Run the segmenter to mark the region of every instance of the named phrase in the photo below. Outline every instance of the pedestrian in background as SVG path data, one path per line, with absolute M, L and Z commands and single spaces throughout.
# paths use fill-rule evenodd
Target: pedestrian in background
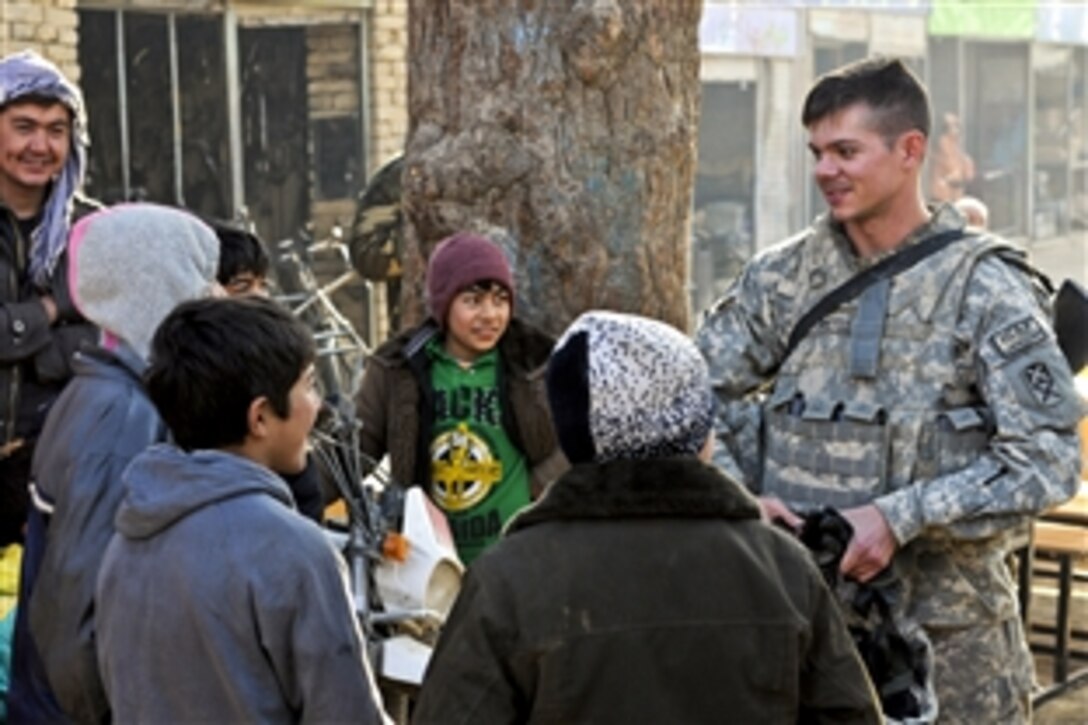
M 975 166 L 973 160 L 963 147 L 962 124 L 957 114 L 945 113 L 942 119 L 942 130 L 937 140 L 930 164 L 930 186 L 929 191 L 931 198 L 937 202 L 955 202 L 965 196 L 967 186 L 975 177 Z
M 263 242 L 255 234 L 228 223 L 220 221 L 210 222 L 220 242 L 220 257 L 217 279 L 229 297 L 270 296 L 269 276 L 270 260 Z M 299 511 L 304 515 L 319 523 L 323 522 L 325 503 L 320 471 L 313 457 L 308 455 L 307 464 L 301 472 L 284 475 Z
M 978 198 L 971 196 L 963 196 L 955 201 L 953 205 L 964 217 L 967 226 L 974 227 L 980 230 L 984 230 L 988 228 L 989 218 L 989 211 L 987 206 Z

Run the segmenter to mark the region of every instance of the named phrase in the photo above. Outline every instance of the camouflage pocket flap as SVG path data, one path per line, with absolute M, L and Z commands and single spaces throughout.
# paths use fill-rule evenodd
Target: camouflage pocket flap
M 796 394 L 796 385 L 790 381 L 779 380 L 775 385 L 774 389 L 768 398 L 767 405 L 771 410 L 775 410 L 792 401 Z
M 846 419 L 860 422 L 871 423 L 881 422 L 884 416 L 884 409 L 880 406 L 869 402 L 857 400 L 853 400 L 846 403 L 843 409 L 843 415 Z
M 806 399 L 804 409 L 801 415 L 802 419 L 808 421 L 831 421 L 839 407 L 833 402 L 825 399 Z
M 985 426 L 985 420 L 979 412 L 973 407 L 967 407 L 946 411 L 940 414 L 939 420 L 947 422 L 951 429 L 957 432 L 967 430 L 981 428 Z

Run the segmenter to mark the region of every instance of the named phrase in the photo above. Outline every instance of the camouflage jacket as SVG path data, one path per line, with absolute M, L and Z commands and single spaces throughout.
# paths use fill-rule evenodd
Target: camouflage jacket
M 992 236 L 975 236 L 956 242 L 890 280 L 878 319 L 862 320 L 858 313 L 870 292 L 831 313 L 783 360 L 788 337 L 795 323 L 824 295 L 876 260 L 858 259 L 842 229 L 822 218 L 806 231 L 756 256 L 708 317 L 695 337 L 708 362 L 719 403 L 719 465 L 745 479 L 754 490 L 775 494 L 799 508 L 827 504 L 839 507 L 876 503 L 901 546 L 917 538 L 985 541 L 1036 512 L 1072 497 L 1079 479 L 1079 444 L 1075 428 L 1083 409 L 1051 329 L 1048 310 L 1021 266 L 1009 263 L 1012 246 Z M 945 230 L 964 226 L 959 214 L 945 205 L 904 242 L 904 246 Z

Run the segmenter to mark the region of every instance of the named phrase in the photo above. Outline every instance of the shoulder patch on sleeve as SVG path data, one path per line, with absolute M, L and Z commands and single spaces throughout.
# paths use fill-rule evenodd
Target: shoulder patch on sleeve
M 1005 327 L 991 335 L 990 342 L 999 354 L 1008 359 L 1046 339 L 1046 332 L 1040 323 L 1031 317 L 1026 317 Z
M 1022 374 L 1025 383 L 1032 396 L 1041 406 L 1050 407 L 1061 401 L 1062 397 L 1057 390 L 1055 378 L 1049 367 L 1044 362 L 1035 362 L 1024 368 Z

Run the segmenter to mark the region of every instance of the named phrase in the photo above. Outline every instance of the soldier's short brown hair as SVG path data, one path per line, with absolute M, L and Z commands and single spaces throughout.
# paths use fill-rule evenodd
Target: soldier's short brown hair
M 919 79 L 900 59 L 875 57 L 848 64 L 821 76 L 810 90 L 805 100 L 802 112 L 802 123 L 807 128 L 828 116 L 858 104 L 866 104 L 873 112 L 872 117 L 875 130 L 881 134 L 890 146 L 902 133 L 913 130 L 921 131 L 928 139 L 931 127 L 931 117 L 928 93 Z

